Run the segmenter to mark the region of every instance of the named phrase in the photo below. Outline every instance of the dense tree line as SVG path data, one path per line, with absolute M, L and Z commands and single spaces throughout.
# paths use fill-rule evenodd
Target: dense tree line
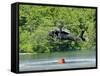
M 19 41 L 19 47 L 20 52 L 24 52 L 39 53 L 58 51 L 63 51 L 79 49 L 84 49 L 95 48 L 96 42 L 96 20 L 95 13 L 96 15 L 96 10 L 92 8 L 85 8 L 67 7 L 61 7 L 45 6 L 27 5 L 20 5 L 19 8 L 19 34 L 20 32 Z M 66 40 L 62 41 L 53 39 L 52 38 L 48 36 L 49 31 L 54 29 L 58 27 L 57 22 L 60 22 L 58 21 L 62 21 L 64 28 L 69 30 L 76 36 L 78 36 L 80 32 L 83 28 L 85 29 L 84 37 L 86 38 L 86 41 L 76 41 Z M 80 29 L 81 27 L 82 29 Z

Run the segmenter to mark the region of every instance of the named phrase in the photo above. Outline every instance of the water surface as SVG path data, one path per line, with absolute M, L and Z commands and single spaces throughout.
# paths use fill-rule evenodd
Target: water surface
M 96 51 L 94 50 L 72 50 L 73 51 L 68 51 L 64 52 L 66 51 L 62 52 L 64 51 L 60 52 L 44 53 L 35 54 L 29 53 L 20 53 L 19 56 L 20 60 L 19 63 L 20 61 L 19 70 L 22 71 L 30 71 L 39 70 L 43 70 L 58 69 L 63 69 L 78 68 L 93 67 L 97 66 L 96 65 Z M 63 64 L 58 64 L 58 60 L 61 58 L 64 58 L 65 59 L 65 63 Z

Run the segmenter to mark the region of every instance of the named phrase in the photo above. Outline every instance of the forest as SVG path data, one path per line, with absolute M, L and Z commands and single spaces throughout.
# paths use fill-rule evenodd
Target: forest
M 80 49 L 80 50 L 84 49 L 88 49 L 95 48 L 96 46 L 96 9 L 94 8 L 88 8 L 82 7 L 84 8 L 72 7 L 61 7 L 53 6 L 31 5 L 19 5 L 19 52 L 22 53 L 35 53 L 33 54 L 42 53 L 47 53 L 54 52 L 59 51 L 57 52 L 64 51 L 75 50 Z M 64 29 L 71 32 L 74 36 L 78 37 L 81 31 L 84 30 L 85 30 L 84 35 L 85 41 L 79 40 L 74 41 L 70 40 L 61 40 L 54 38 L 50 36 L 49 37 L 49 32 L 55 29 L 58 29 L 59 27 L 59 23 L 61 22 L 62 24 Z

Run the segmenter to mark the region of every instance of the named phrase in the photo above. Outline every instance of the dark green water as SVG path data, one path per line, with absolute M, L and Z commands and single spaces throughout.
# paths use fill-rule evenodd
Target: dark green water
M 92 49 L 93 50 L 88 49 L 90 50 L 79 50 L 71 51 L 61 52 L 45 53 L 34 54 L 30 53 L 20 53 L 19 56 L 19 62 L 20 62 L 19 66 L 19 70 L 22 71 L 42 70 L 57 69 L 63 69 L 76 68 L 80 68 L 91 67 L 95 67 L 96 65 L 96 51 Z M 57 63 L 60 58 L 64 58 L 65 59 L 65 63 L 62 65 Z
M 20 61 L 23 60 L 21 61 L 28 60 L 33 60 L 44 59 L 57 58 L 63 58 L 61 57 L 70 58 L 78 58 L 76 57 L 86 58 L 95 57 L 96 53 L 96 51 L 95 50 L 91 50 L 87 49 L 89 50 L 77 50 L 73 51 L 72 49 L 72 51 L 60 52 L 44 53 L 32 54 L 33 53 L 27 54 L 29 53 L 24 54 L 20 54 L 19 58 L 20 56 Z

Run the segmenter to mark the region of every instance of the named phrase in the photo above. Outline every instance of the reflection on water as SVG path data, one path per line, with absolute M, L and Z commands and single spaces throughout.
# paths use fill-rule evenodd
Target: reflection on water
M 41 70 L 56 69 L 62 69 L 66 68 L 65 69 L 69 68 L 73 68 L 88 67 L 95 67 L 96 65 L 96 58 L 95 60 L 96 56 L 95 58 L 96 54 L 96 51 L 94 50 L 78 50 L 76 51 L 77 50 L 73 51 L 60 52 L 46 53 L 35 54 L 25 53 L 26 54 L 22 53 L 24 54 L 20 53 L 19 55 L 20 61 L 19 60 L 20 64 L 20 67 L 19 65 L 20 71 L 28 71 L 37 70 Z M 64 58 L 65 60 L 65 64 L 62 65 L 57 63 L 57 62 L 59 58 Z M 60 67 L 57 67 L 58 66 Z

